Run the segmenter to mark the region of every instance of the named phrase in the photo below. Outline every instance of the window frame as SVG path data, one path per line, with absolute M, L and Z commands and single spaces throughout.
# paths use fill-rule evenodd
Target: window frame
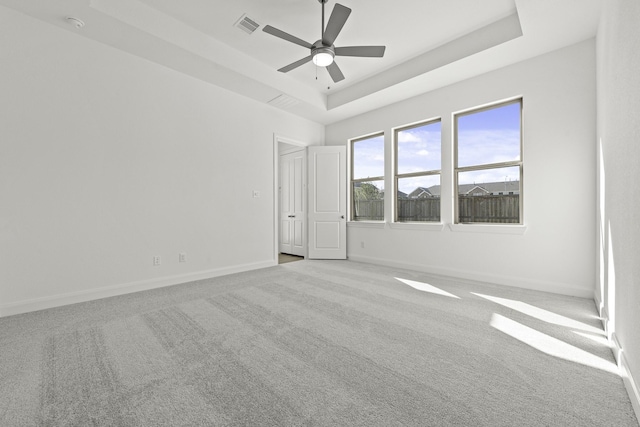
M 400 224 L 442 224 L 442 198 L 440 198 L 441 203 L 440 210 L 440 221 L 398 221 L 398 194 L 399 188 L 398 183 L 400 178 L 407 178 L 438 175 L 440 176 L 440 186 L 442 194 L 442 150 L 443 146 L 442 141 L 442 120 L 440 116 L 435 118 L 429 119 L 395 128 L 393 130 L 393 157 L 394 161 L 393 168 L 393 222 Z M 398 146 L 399 140 L 398 136 L 399 132 L 405 131 L 429 125 L 436 123 L 440 123 L 441 128 L 440 149 L 441 154 L 440 163 L 440 169 L 409 173 L 398 174 L 399 167 L 398 162 L 399 157 L 398 152 Z
M 454 212 L 453 225 L 458 226 L 495 226 L 502 227 L 507 226 L 511 227 L 524 225 L 524 161 L 524 125 L 523 117 L 524 103 L 522 96 L 515 98 L 501 101 L 455 113 L 453 115 L 453 180 Z M 477 113 L 506 106 L 512 104 L 519 104 L 520 132 L 519 145 L 520 153 L 519 160 L 513 161 L 483 164 L 478 164 L 471 166 L 458 167 L 458 118 Z M 459 173 L 504 168 L 507 167 L 519 167 L 519 223 L 513 223 L 465 222 L 459 222 Z
M 358 137 L 349 140 L 349 184 L 349 193 L 350 201 L 349 206 L 350 208 L 349 221 L 357 223 L 384 223 L 386 219 L 384 216 L 382 220 L 359 220 L 354 217 L 356 211 L 355 204 L 354 183 L 364 183 L 372 181 L 380 181 L 385 182 L 385 171 L 386 167 L 385 144 L 384 140 L 385 134 L 384 130 Z M 382 152 L 384 160 L 383 161 L 383 175 L 381 176 L 362 178 L 354 179 L 354 173 L 355 169 L 354 164 L 355 159 L 354 152 L 355 143 L 379 137 L 383 137 L 383 148 Z M 383 196 L 383 206 L 385 206 L 385 199 Z

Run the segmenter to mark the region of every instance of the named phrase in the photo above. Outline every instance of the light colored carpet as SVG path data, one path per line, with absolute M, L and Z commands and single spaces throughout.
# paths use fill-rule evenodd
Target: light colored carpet
M 611 351 L 603 342 L 603 333 L 592 301 L 433 277 L 421 273 L 345 261 L 304 261 L 156 290 L 0 319 L 0 426 L 12 426 L 490 426 L 638 426 L 621 378 L 615 374 Z

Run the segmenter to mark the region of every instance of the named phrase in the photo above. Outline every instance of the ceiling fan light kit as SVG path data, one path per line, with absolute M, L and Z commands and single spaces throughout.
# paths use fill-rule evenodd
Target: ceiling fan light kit
M 324 5 L 329 0 L 318 0 L 322 5 L 321 30 L 321 39 L 312 44 L 308 42 L 269 25 L 264 26 L 263 31 L 282 39 L 306 48 L 310 50 L 310 55 L 295 62 L 279 69 L 278 71 L 285 73 L 290 71 L 306 63 L 311 61 L 317 66 L 322 66 L 326 68 L 333 81 L 337 83 L 345 78 L 342 72 L 335 61 L 335 56 L 368 57 L 383 57 L 386 47 L 384 46 L 361 46 L 335 47 L 334 42 L 347 20 L 352 10 L 340 4 L 336 3 L 326 26 L 324 24 Z
M 331 48 L 324 47 L 314 49 L 313 57 L 312 59 L 314 64 L 318 66 L 323 66 L 325 67 L 330 65 L 334 60 L 335 54 Z

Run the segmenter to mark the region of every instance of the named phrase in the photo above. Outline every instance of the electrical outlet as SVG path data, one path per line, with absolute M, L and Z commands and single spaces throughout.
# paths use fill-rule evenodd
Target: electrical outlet
M 252 192 L 253 198 L 259 198 L 260 196 L 260 192 L 257 190 L 253 190 L 253 194 Z
M 186 253 L 179 253 L 179 262 L 182 263 L 183 263 L 187 261 L 187 257 Z
M 153 259 L 153 264 L 154 266 L 158 266 L 161 265 L 161 256 L 154 256 Z

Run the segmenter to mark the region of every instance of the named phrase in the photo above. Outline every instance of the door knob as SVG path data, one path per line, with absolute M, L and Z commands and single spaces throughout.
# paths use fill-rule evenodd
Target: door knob
M 343 215 L 341 215 L 341 219 L 344 219 L 346 217 Z

